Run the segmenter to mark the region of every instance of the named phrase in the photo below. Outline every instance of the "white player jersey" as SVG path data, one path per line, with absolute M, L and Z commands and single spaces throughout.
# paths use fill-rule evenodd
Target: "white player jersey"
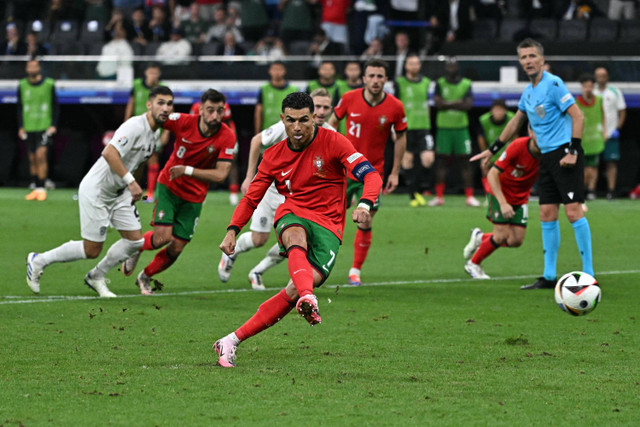
M 127 170 L 132 173 L 150 157 L 160 139 L 161 129 L 153 131 L 150 126 L 145 113 L 131 118 L 122 124 L 115 132 L 109 144 L 119 152 L 122 162 Z M 107 196 L 116 196 L 128 187 L 123 179 L 112 170 L 102 155 L 92 167 L 84 178 L 82 182 L 90 183 L 101 190 L 101 193 Z
M 594 94 L 602 96 L 603 102 L 603 108 L 607 134 L 608 138 L 618 126 L 619 115 L 619 111 L 626 109 L 626 103 L 623 95 L 618 89 L 608 84 L 605 89 L 601 91 L 596 84 L 594 90 Z
M 266 129 L 261 132 L 262 136 L 262 145 L 265 147 L 269 147 L 287 138 L 284 122 L 278 120 L 278 122 Z M 321 127 L 334 131 L 336 130 L 326 122 Z

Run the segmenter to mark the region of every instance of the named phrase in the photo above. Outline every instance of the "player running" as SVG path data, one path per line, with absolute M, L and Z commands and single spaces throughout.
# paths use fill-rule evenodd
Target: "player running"
M 236 143 L 236 137 L 232 130 L 222 122 L 226 100 L 223 94 L 211 88 L 202 94 L 200 115 L 173 113 L 163 127 L 175 134 L 175 146 L 170 158 L 160 174 L 157 187 L 153 223 L 154 229 L 144 234 L 144 244 L 140 250 L 129 257 L 122 265 L 122 273 L 126 276 L 132 275 L 142 251 L 158 249 L 166 245 L 154 258 L 137 277 L 136 282 L 143 295 L 152 295 L 151 277 L 169 268 L 177 259 L 191 239 L 195 231 L 210 182 L 223 182 L 229 173 Z
M 223 253 L 218 268 L 219 279 L 225 283 L 229 280 L 233 265 L 239 254 L 264 245 L 267 241 L 273 228 L 275 213 L 278 206 L 284 202 L 284 196 L 278 193 L 273 183 L 267 191 L 253 214 L 250 228 L 251 232 L 241 234 L 237 240 L 234 254 L 230 256 Z M 280 121 L 273 125 L 252 138 L 247 169 L 246 177 L 242 185 L 242 190 L 245 194 L 256 173 L 260 153 L 261 149 L 271 146 L 287 137 L 284 123 Z M 262 274 L 282 261 L 284 257 L 280 255 L 279 246 L 277 242 L 269 250 L 266 257 L 257 264 L 249 273 L 249 280 L 253 289 L 258 290 L 265 290 Z M 315 89 L 311 94 L 313 100 L 316 126 L 328 129 L 335 130 L 325 122 L 332 110 L 331 102 L 333 98 L 325 88 Z
M 118 230 L 122 238 L 112 245 L 105 256 L 85 277 L 84 283 L 103 297 L 115 297 L 116 295 L 108 289 L 106 273 L 140 249 L 143 244 L 139 215 L 134 204 L 141 199 L 142 190 L 132 173 L 150 157 L 160 139 L 161 127 L 167 120 L 173 108 L 173 94 L 169 88 L 162 86 L 151 89 L 147 103 L 147 113 L 131 118 L 121 125 L 103 151 L 101 156 L 80 183 L 78 194 L 82 241 L 70 241 L 58 247 L 43 253 L 29 253 L 27 257 L 27 283 L 34 293 L 40 293 L 40 277 L 47 266 L 54 263 L 97 258 L 101 253 L 106 237 L 107 228 L 111 225 Z
M 314 125 L 314 102 L 307 93 L 298 92 L 287 95 L 282 104 L 282 117 L 288 138 L 266 150 L 256 176 L 234 212 L 226 236 L 219 247 L 228 255 L 233 255 L 236 244 L 236 236 L 248 220 L 273 181 L 279 193 L 285 196 L 285 202 L 278 207 L 275 220 L 281 251 L 287 255 L 291 280 L 278 294 L 261 304 L 256 314 L 234 332 L 216 341 L 214 347 L 219 357 L 218 365 L 225 367 L 234 367 L 237 347 L 241 342 L 275 324 L 294 307 L 312 326 L 321 322 L 317 301 L 313 288 L 321 285 L 328 277 L 334 265 L 343 234 L 346 210 L 346 173 L 350 174 L 364 184 L 363 195 L 352 215 L 354 223 L 370 222 L 370 210 L 381 190 L 382 180 L 365 156 L 358 152 L 348 140 L 338 133 Z
M 387 75 L 388 65 L 384 60 L 373 59 L 365 62 L 363 81 L 365 87 L 348 92 L 342 97 L 329 121 L 330 126 L 336 128 L 341 118 L 346 118 L 347 137 L 358 151 L 364 154 L 371 162 L 382 178 L 384 174 L 384 154 L 387 141 L 393 128 L 396 134 L 392 169 L 387 179 L 385 193 L 392 192 L 398 185 L 400 168 L 406 145 L 407 120 L 402 102 L 384 91 L 384 86 L 388 79 Z M 348 279 L 351 285 L 357 286 L 361 284 L 361 269 L 370 248 L 372 239 L 372 220 L 379 207 L 379 198 L 372 208 L 370 221 L 358 224 L 354 242 L 354 256 Z M 363 184 L 348 177 L 347 194 L 347 202 L 350 203 L 353 197 L 360 197 Z
M 493 231 L 489 233 L 483 233 L 480 228 L 473 228 L 470 240 L 462 252 L 466 262 L 464 269 L 473 279 L 490 279 L 479 264 L 501 246 L 508 247 L 520 247 L 524 240 L 528 218 L 528 201 L 531 189 L 537 179 L 541 153 L 537 145 L 534 133 L 529 128 L 529 136 L 516 139 L 510 144 L 490 169 L 487 175 L 490 190 L 487 196 L 488 202 L 487 219 L 493 223 Z

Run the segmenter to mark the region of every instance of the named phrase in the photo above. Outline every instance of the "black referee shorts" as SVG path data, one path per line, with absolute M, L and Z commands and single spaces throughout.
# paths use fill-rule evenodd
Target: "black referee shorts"
M 30 153 L 35 153 L 39 147 L 48 147 L 52 145 L 52 138 L 45 131 L 40 132 L 27 132 L 26 144 L 27 148 Z
M 568 144 L 553 151 L 543 154 L 540 161 L 538 187 L 540 204 L 567 204 L 576 202 L 580 203 L 584 203 L 584 153 L 581 147 L 578 150 L 578 158 L 575 166 L 571 167 L 560 167 L 560 160 L 566 155 L 565 150 Z

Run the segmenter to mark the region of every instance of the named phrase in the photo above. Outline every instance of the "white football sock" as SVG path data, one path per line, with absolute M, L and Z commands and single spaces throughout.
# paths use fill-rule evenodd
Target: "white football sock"
M 266 257 L 259 262 L 250 272 L 256 272 L 261 274 L 283 261 L 285 258 L 279 255 L 279 246 L 277 243 L 272 246 L 268 252 Z
M 360 276 L 361 270 L 359 269 L 354 268 L 350 268 L 348 276 L 349 275 L 355 275 L 353 274 Z
M 251 249 L 255 248 L 252 238 L 252 233 L 248 232 L 249 233 L 244 233 L 240 235 L 236 242 L 235 252 L 233 256 L 234 259 L 239 254 L 247 251 Z
M 86 258 L 83 241 L 69 241 L 55 248 L 40 254 L 35 259 L 38 265 L 43 268 L 53 263 L 74 261 Z
M 144 238 L 137 241 L 129 240 L 122 238 L 116 242 L 110 247 L 105 256 L 96 266 L 95 268 L 90 271 L 90 274 L 93 279 L 101 279 L 113 268 L 124 261 L 139 250 L 144 245 Z
M 231 339 L 235 344 L 235 345 L 239 345 L 240 341 L 241 343 L 240 339 L 236 336 L 235 332 L 231 332 L 227 337 Z

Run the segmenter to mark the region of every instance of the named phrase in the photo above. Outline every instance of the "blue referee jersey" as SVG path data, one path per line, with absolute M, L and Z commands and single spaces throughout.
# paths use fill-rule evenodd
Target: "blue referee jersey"
M 519 102 L 518 108 L 526 114 L 537 139 L 537 143 L 542 153 L 548 153 L 571 141 L 572 133 L 572 118 L 565 112 L 571 105 L 575 104 L 575 100 L 562 80 L 554 75 L 543 71 L 542 79 L 534 88 L 531 83 L 525 88 Z

